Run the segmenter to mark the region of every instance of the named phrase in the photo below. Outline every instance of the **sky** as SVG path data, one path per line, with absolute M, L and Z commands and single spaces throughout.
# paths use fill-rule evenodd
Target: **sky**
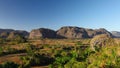
M 74 26 L 88 28 L 96 29 L 100 28 L 104 28 L 110 31 L 120 31 L 120 0 L 0 0 L 0 28 L 6 29 L 7 28 L 19 30 L 24 30 L 31 31 L 32 29 L 43 28 L 48 28 L 56 30 L 63 26 Z

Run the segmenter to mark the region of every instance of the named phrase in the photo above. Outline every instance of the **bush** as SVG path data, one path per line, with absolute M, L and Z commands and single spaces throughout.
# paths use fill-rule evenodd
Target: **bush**
M 3 43 L 7 42 L 7 40 L 3 38 L 0 37 L 0 44 L 5 44 Z
M 23 60 L 24 65 L 22 66 L 28 66 L 31 65 L 29 66 L 42 65 L 46 65 L 51 63 L 52 62 L 53 62 L 52 58 L 50 58 L 43 56 L 38 53 L 33 53 L 33 55 L 29 55 L 22 57 L 21 58 L 22 62 Z
M 96 54 L 91 55 L 86 59 L 89 59 L 85 62 L 89 63 L 88 66 L 88 68 L 95 68 L 93 67 L 102 68 L 119 68 L 120 66 L 119 67 L 120 61 L 119 53 L 120 49 L 120 46 L 106 46 L 106 47 L 101 49 L 100 51 L 95 53 Z
M 72 58 L 66 65 L 65 63 L 65 68 L 87 68 L 87 66 L 85 62 L 79 62 L 74 58 Z
M 6 63 L 2 64 L 2 68 L 18 68 L 19 66 L 19 65 L 13 62 L 4 62 Z

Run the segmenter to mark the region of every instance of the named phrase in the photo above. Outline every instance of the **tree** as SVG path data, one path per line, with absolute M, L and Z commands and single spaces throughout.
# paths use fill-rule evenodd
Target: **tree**
M 19 66 L 19 65 L 13 62 L 6 62 L 1 66 L 4 68 L 18 68 Z

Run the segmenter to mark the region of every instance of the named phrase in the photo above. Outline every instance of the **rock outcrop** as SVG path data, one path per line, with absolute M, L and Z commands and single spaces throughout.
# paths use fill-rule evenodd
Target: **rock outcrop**
M 97 34 L 95 30 L 91 29 L 85 29 L 89 37 L 92 38 Z
M 9 41 L 12 41 L 12 43 L 23 43 L 27 41 L 28 40 L 24 37 L 26 36 L 24 36 L 18 32 L 16 31 L 12 31 L 12 33 L 11 31 L 6 39 Z
M 10 32 L 7 38 L 8 39 L 14 39 L 18 36 L 23 37 L 22 35 L 15 31 L 11 31 L 13 32 Z
M 120 38 L 120 32 L 116 31 L 112 31 L 111 34 L 112 32 L 113 37 L 118 38 Z
M 77 27 L 68 26 L 60 28 L 57 32 L 57 35 L 64 36 L 62 37 L 69 38 L 88 38 L 89 37 L 87 33 L 84 28 Z
M 30 32 L 29 39 L 34 39 L 47 38 L 56 38 L 56 32 L 53 30 L 45 28 L 41 28 L 39 29 L 35 29 Z
M 112 37 L 113 36 L 110 32 L 103 28 L 99 28 L 101 29 L 94 29 L 96 30 L 90 29 L 86 29 L 86 31 L 88 34 L 90 38 L 92 38 L 97 35 L 102 34 L 107 34 L 107 35 Z
M 110 38 L 111 40 L 111 36 L 110 36 L 107 34 L 101 34 L 99 35 L 94 36 L 94 38 L 92 38 L 90 42 L 90 45 L 93 51 L 94 49 L 95 51 L 95 47 L 101 47 L 107 45 L 105 44 L 111 41 Z

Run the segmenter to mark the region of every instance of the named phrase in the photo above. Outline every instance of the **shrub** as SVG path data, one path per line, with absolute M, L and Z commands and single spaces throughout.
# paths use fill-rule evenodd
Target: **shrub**
M 0 47 L 0 55 L 4 54 L 3 53 L 3 49 L 4 48 Z
M 93 67 L 102 68 L 119 68 L 120 66 L 119 67 L 120 62 L 119 57 L 119 53 L 116 53 L 120 51 L 120 46 L 106 46 L 106 47 L 101 49 L 100 51 L 95 53 L 96 54 L 91 55 L 86 59 L 89 59 L 85 62 L 89 63 L 88 66 L 88 68 L 95 68 Z
M 6 39 L 0 37 L 0 44 L 5 44 L 3 43 L 7 42 Z
M 65 68 L 87 68 L 87 66 L 85 62 L 79 62 L 74 58 L 72 58 L 66 65 L 65 63 Z
M 13 62 L 4 62 L 6 63 L 2 64 L 2 67 L 5 68 L 18 68 L 19 66 L 19 65 Z
M 22 36 L 18 34 L 13 34 L 15 33 L 11 34 L 10 34 L 7 39 L 11 44 L 14 44 L 27 42 L 27 39 Z

